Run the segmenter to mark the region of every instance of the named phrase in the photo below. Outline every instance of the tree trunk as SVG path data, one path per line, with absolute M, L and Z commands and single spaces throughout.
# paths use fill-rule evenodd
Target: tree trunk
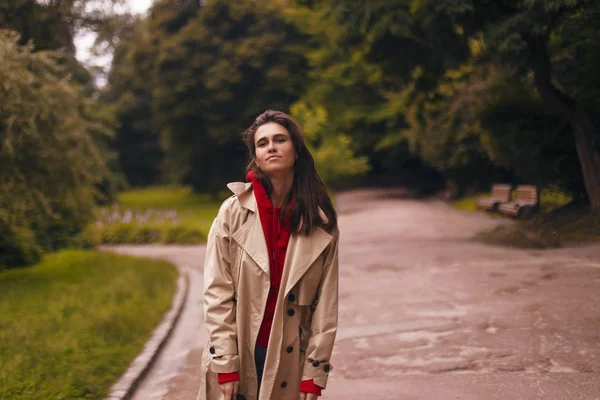
M 579 105 L 575 99 L 561 91 L 552 81 L 552 67 L 547 48 L 547 38 L 541 37 L 523 36 L 533 56 L 534 82 L 542 98 L 553 108 L 562 115 L 571 123 L 574 133 L 576 149 L 580 162 L 586 190 L 592 208 L 600 210 L 600 151 L 594 147 L 593 138 L 596 133 L 593 121 L 589 114 Z
M 571 120 L 571 124 L 573 125 L 577 152 L 579 157 L 587 193 L 592 208 L 596 209 L 600 209 L 600 152 L 594 148 L 594 144 L 592 139 L 595 132 L 593 123 L 587 113 L 583 112 L 576 112 L 575 117 Z M 578 118 L 576 114 L 580 114 Z

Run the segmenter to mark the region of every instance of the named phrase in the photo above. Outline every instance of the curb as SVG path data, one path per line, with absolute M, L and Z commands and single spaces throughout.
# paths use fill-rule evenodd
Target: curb
M 166 313 L 161 322 L 154 331 L 141 352 L 133 361 L 127 370 L 111 388 L 110 393 L 104 400 L 127 400 L 131 398 L 140 383 L 145 377 L 151 368 L 158 356 L 170 337 L 183 311 L 188 294 L 189 288 L 189 277 L 183 268 L 178 267 L 179 275 L 177 282 L 177 287 L 170 310 Z

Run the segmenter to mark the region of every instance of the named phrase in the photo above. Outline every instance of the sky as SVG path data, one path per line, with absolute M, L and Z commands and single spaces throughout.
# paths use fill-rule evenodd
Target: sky
M 112 56 L 97 57 L 93 57 L 90 53 L 89 49 L 93 43 L 95 38 L 94 34 L 90 32 L 81 32 L 75 37 L 76 55 L 78 60 L 88 65 L 108 66 L 112 60 Z M 128 6 L 131 12 L 135 14 L 142 14 L 146 12 L 154 0 L 127 0 Z M 98 83 L 101 87 L 105 83 L 103 78 L 99 77 Z

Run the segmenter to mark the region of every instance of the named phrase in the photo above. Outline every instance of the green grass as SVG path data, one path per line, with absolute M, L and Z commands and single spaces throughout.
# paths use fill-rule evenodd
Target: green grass
M 460 210 L 473 212 L 477 211 L 476 206 L 476 200 L 480 197 L 485 196 L 485 194 L 477 194 L 475 195 L 466 196 L 462 198 L 450 201 L 450 205 Z
M 91 224 L 83 235 L 76 240 L 75 244 L 84 247 L 88 247 L 98 243 L 118 244 L 123 243 L 178 243 L 182 244 L 205 243 L 211 225 L 223 200 L 232 194 L 228 191 L 223 191 L 217 198 L 204 194 L 195 194 L 189 186 L 156 186 L 119 193 L 117 204 L 99 210 L 97 214 L 97 220 Z
M 573 200 L 572 196 L 563 192 L 558 190 L 549 189 L 545 189 L 541 191 L 540 198 L 540 213 L 545 214 L 561 207 L 565 206 Z
M 71 250 L 47 255 L 40 264 L 24 269 L 3 271 L 0 275 L 0 399 L 20 400 L 55 399 L 102 399 L 138 353 L 171 304 L 177 273 L 173 266 L 165 262 L 146 260 L 88 251 L 75 251 Z

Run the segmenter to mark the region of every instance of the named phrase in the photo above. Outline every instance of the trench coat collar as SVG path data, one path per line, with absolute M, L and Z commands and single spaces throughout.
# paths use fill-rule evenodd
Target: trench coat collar
M 256 214 L 257 208 L 257 203 L 256 199 L 253 194 L 251 182 L 231 182 L 227 186 L 234 194 L 237 198 L 240 203 L 244 208 L 248 209 Z
M 252 216 L 238 229 L 232 233 L 232 237 L 265 273 L 270 277 L 269 256 L 261 222 L 257 212 L 257 202 L 252 189 L 252 183 L 234 182 L 226 185 L 236 196 L 242 206 L 252 212 Z M 316 228 L 310 236 L 291 234 L 284 264 L 284 275 L 282 279 L 282 287 L 285 287 L 285 296 L 289 292 L 332 241 L 333 236 L 321 228 Z M 329 220 L 320 208 L 319 214 L 324 224 Z
M 230 182 L 227 186 L 236 196 L 241 205 L 245 208 L 253 212 L 257 212 L 257 203 L 256 199 L 253 194 L 251 182 Z M 329 221 L 326 215 L 320 207 L 318 211 L 323 224 L 327 224 Z

